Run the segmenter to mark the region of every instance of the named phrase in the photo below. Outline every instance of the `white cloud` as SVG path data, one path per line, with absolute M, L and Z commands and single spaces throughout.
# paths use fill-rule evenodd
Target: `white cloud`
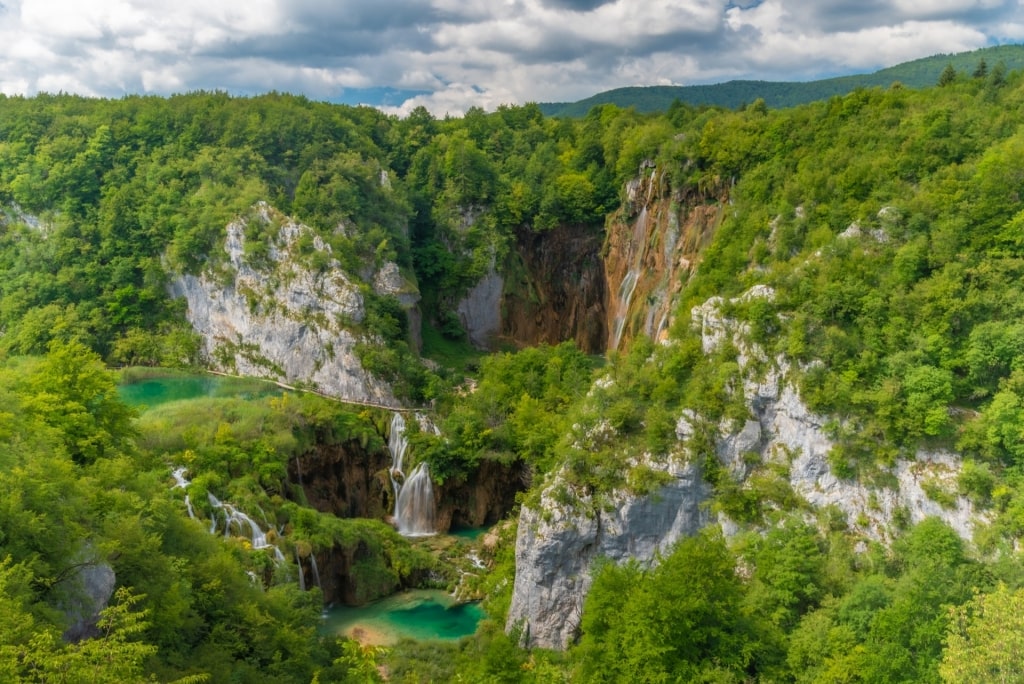
M 432 91 L 408 100 L 398 112 L 423 104 L 439 114 L 461 112 L 473 105 L 491 108 L 503 103 L 578 99 L 614 87 L 662 83 L 703 83 L 734 78 L 804 79 L 856 70 L 868 70 L 940 52 L 970 50 L 996 41 L 1024 39 L 1021 0 L 774 0 L 731 2 L 722 0 L 292 0 L 15 0 L 5 0 L 0 10 L 0 91 L 10 94 L 57 90 L 115 96 L 128 92 L 166 93 L 215 88 L 246 94 L 275 88 L 329 100 L 343 89 L 380 87 Z

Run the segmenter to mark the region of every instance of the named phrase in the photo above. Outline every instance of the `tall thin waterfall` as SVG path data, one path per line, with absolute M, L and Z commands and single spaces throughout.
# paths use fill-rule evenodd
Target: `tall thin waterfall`
M 320 588 L 322 593 L 323 589 L 317 564 L 315 552 L 310 554 L 311 567 L 313 574 L 314 579 L 318 588 Z
M 305 592 L 307 589 L 305 581 L 304 572 L 301 559 L 299 555 L 298 548 L 296 548 L 294 554 L 295 552 L 295 557 L 298 574 L 299 587 L 301 591 Z
M 392 465 L 389 471 L 389 475 L 393 488 L 395 501 L 397 501 L 404 477 L 403 466 L 404 456 L 408 446 L 408 440 L 405 433 L 406 425 L 404 418 L 401 413 L 395 412 L 392 419 L 388 443 L 389 450 L 392 456 Z
M 637 218 L 630 246 L 630 250 L 635 250 L 633 258 L 633 265 L 624 277 L 618 291 L 616 313 L 613 323 L 612 339 L 610 349 L 617 349 L 621 341 L 629 314 L 630 304 L 641 274 L 643 261 L 648 219 L 648 213 L 645 205 Z
M 392 466 L 389 472 L 395 495 L 394 519 L 399 532 L 406 536 L 428 536 L 436 533 L 434 521 L 435 504 L 429 468 L 426 462 L 419 463 L 406 478 L 403 470 L 405 454 L 408 447 L 405 421 L 401 414 L 396 412 L 392 419 L 388 445 L 392 456 Z M 437 428 L 429 423 L 426 418 L 417 416 L 421 425 L 427 426 L 437 432 Z

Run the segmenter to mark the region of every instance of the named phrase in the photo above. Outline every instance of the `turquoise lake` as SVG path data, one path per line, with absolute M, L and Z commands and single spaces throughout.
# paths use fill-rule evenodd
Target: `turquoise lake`
M 150 408 L 166 403 L 208 397 L 236 397 L 248 399 L 281 394 L 283 390 L 272 383 L 248 378 L 236 378 L 202 374 L 203 375 L 174 375 L 150 378 L 118 386 L 118 393 L 124 402 L 136 408 Z
M 403 637 L 421 640 L 454 640 L 474 633 L 479 622 L 485 615 L 477 603 L 456 603 L 446 592 L 439 590 L 408 590 L 362 607 L 336 606 L 326 610 L 322 630 L 328 634 L 343 635 L 368 643 L 383 645 L 393 644 Z

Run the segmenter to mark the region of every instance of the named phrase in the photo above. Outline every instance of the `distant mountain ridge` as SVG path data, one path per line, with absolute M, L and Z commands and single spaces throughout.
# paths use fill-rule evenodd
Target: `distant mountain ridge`
M 694 106 L 708 105 L 736 109 L 761 97 L 770 108 L 784 108 L 845 94 L 861 87 L 887 87 L 897 81 L 908 87 L 919 88 L 935 85 L 946 65 L 952 65 L 961 77 L 970 77 L 983 58 L 989 71 L 1001 62 L 1007 71 L 1024 68 L 1024 45 L 1003 45 L 950 55 L 940 54 L 900 64 L 868 74 L 853 75 L 806 82 L 779 82 L 748 80 L 737 80 L 712 85 L 625 87 L 606 91 L 573 103 L 543 103 L 539 105 L 545 115 L 560 117 L 582 117 L 596 105 L 613 104 L 624 108 L 633 107 L 640 113 L 666 111 L 675 99 Z

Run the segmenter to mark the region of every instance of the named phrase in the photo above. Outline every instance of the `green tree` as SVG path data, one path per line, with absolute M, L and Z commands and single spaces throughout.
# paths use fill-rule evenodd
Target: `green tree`
M 20 387 L 23 404 L 48 424 L 60 431 L 69 455 L 79 464 L 93 463 L 97 458 L 114 455 L 134 438 L 135 430 L 132 422 L 135 413 L 118 398 L 113 374 L 105 368 L 99 358 L 80 342 L 55 342 L 51 343 L 48 355 L 28 368 Z
M 1001 583 L 993 591 L 977 595 L 964 605 L 951 609 L 951 618 L 939 671 L 943 681 L 953 684 L 981 682 L 1024 682 L 1024 589 L 1011 590 Z
M 941 73 L 938 80 L 938 84 L 941 88 L 952 84 L 956 81 L 957 73 L 952 64 L 948 64 Z
M 721 536 L 710 532 L 704 532 L 694 537 L 685 539 L 655 567 L 637 576 L 636 570 L 603 570 L 614 573 L 612 578 L 600 580 L 598 596 L 584 603 L 584 617 L 592 604 L 599 615 L 586 620 L 595 633 L 583 632 L 579 653 L 584 658 L 597 660 L 581 665 L 582 680 L 615 682 L 712 681 L 737 681 L 746 673 L 760 647 L 760 634 L 742 608 L 743 586 L 735 572 L 735 560 Z M 620 598 L 625 589 L 625 601 Z

